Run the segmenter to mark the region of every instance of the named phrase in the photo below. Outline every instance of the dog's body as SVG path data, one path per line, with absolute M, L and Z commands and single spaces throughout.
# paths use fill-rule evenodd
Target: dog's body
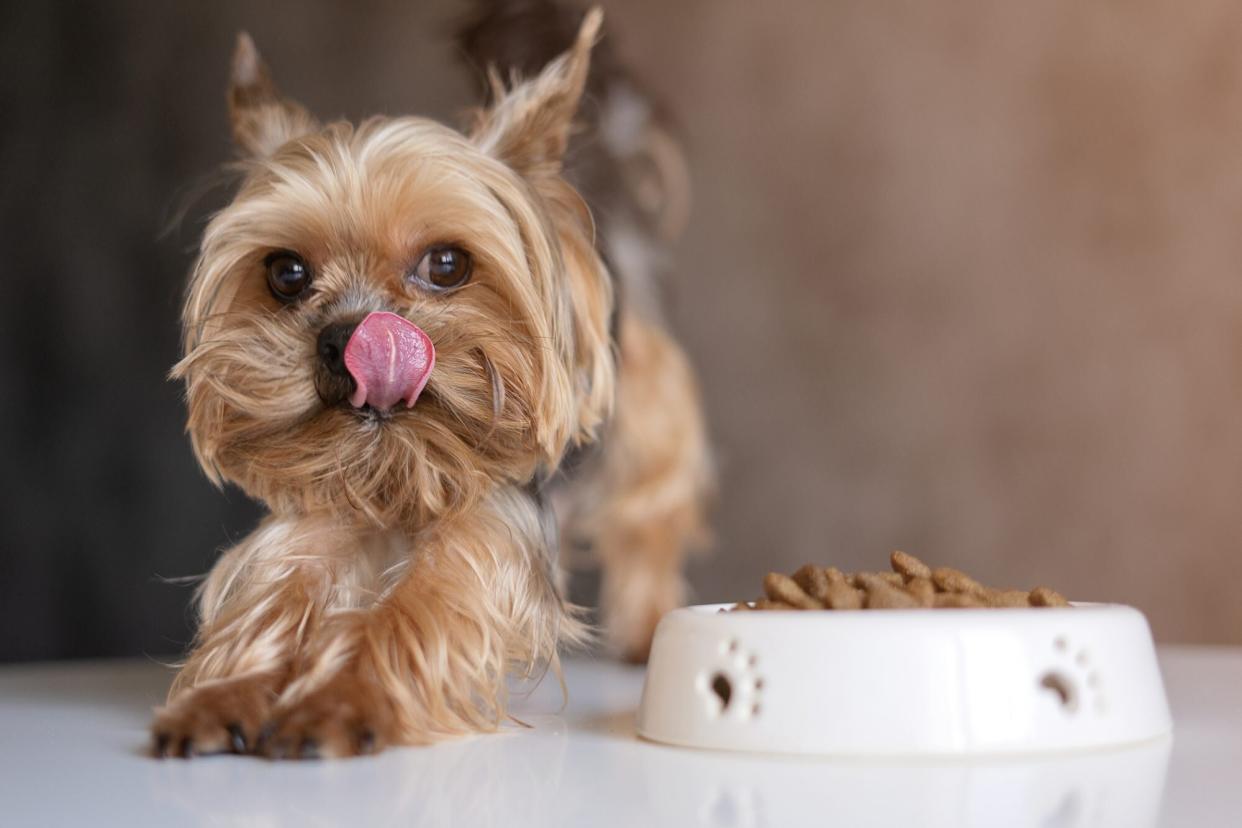
M 186 381 L 190 432 L 197 457 L 214 481 L 231 481 L 269 506 L 272 515 L 216 564 L 200 592 L 198 638 L 153 726 L 157 753 L 182 755 L 229 750 L 280 756 L 346 755 L 496 726 L 504 718 L 506 675 L 535 671 L 555 659 L 558 645 L 583 639 L 586 631 L 558 590 L 556 503 L 563 532 L 590 542 L 604 566 L 602 605 L 609 637 L 624 655 L 642 658 L 659 614 L 681 602 L 683 553 L 702 534 L 708 458 L 692 375 L 679 349 L 662 329 L 650 288 L 650 240 L 677 209 L 677 164 L 652 157 L 648 177 L 665 186 L 664 201 L 620 195 L 601 211 L 602 250 L 617 265 L 615 281 L 599 255 L 591 212 L 560 172 L 601 16 L 592 11 L 568 50 L 531 80 L 506 88 L 493 73 L 493 98 L 466 136 L 423 118 L 380 119 L 322 127 L 301 107 L 279 96 L 249 39 L 239 40 L 229 100 L 235 138 L 247 156 L 241 190 L 207 227 L 185 307 L 185 356 L 173 373 Z M 641 112 L 630 140 L 606 148 L 621 165 L 658 147 L 668 156 L 667 133 Z M 545 2 L 494 5 L 469 31 L 486 32 L 517 4 L 564 16 Z M 580 456 L 571 480 L 562 473 L 568 455 Z

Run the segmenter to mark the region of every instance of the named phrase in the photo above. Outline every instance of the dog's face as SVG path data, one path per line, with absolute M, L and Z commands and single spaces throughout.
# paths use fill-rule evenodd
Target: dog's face
M 234 135 L 248 156 L 240 192 L 207 226 L 184 309 L 185 355 L 173 372 L 187 382 L 189 429 L 199 461 L 213 478 L 231 480 L 279 512 L 351 511 L 377 523 L 422 522 L 467 506 L 498 481 L 520 482 L 557 463 L 568 445 L 591 434 L 611 405 L 614 368 L 608 330 L 613 301 L 609 280 L 594 250 L 591 221 L 582 203 L 559 177 L 559 162 L 581 91 L 598 18 L 589 16 L 574 48 L 530 82 L 501 93 L 467 136 L 422 118 L 384 119 L 319 127 L 301 107 L 279 97 L 248 38 L 239 41 L 231 99 Z

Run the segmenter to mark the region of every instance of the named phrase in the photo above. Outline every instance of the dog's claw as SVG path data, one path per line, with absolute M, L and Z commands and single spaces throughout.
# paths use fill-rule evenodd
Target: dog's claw
M 304 759 L 316 759 L 320 758 L 319 745 L 317 741 L 313 739 L 307 738 L 302 741 L 299 751 L 299 758 Z
M 196 754 L 194 740 L 190 737 L 185 737 L 180 743 L 178 751 L 178 756 L 188 759 L 193 758 Z
M 165 732 L 161 732 L 156 734 L 154 742 L 154 747 L 153 751 L 156 758 L 166 758 L 171 738 L 169 734 Z
M 358 750 L 359 754 L 369 754 L 374 752 L 375 748 L 375 733 L 368 729 L 360 733 L 358 739 Z
M 290 742 L 286 739 L 278 739 L 274 740 L 269 740 L 265 753 L 269 758 L 276 759 L 283 759 L 288 757 L 290 752 Z
M 230 736 L 230 742 L 233 753 L 242 754 L 247 753 L 247 747 L 246 738 L 241 726 L 237 723 L 231 723 L 226 727 Z

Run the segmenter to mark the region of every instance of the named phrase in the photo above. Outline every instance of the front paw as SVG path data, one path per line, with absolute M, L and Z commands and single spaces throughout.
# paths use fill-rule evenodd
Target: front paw
M 195 687 L 183 693 L 166 706 L 157 709 L 152 727 L 153 753 L 158 758 L 172 756 L 184 758 L 219 753 L 246 753 L 255 745 L 262 723 L 267 720 L 275 700 L 275 686 L 269 677 L 241 677 Z
M 378 685 L 357 675 L 345 673 L 289 703 L 281 703 L 264 729 L 257 752 L 273 759 L 311 759 L 355 756 L 377 752 L 396 741 L 396 719 L 390 699 Z

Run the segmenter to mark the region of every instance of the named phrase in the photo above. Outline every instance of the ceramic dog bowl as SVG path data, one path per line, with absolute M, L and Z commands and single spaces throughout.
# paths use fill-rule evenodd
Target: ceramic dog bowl
M 638 717 L 638 732 L 646 739 L 690 747 L 801 754 L 882 756 L 1020 754 L 1095 748 L 1141 742 L 1169 733 L 1172 726 L 1149 627 L 1141 612 L 1122 605 L 1080 604 L 1070 608 L 843 611 L 781 611 L 719 612 L 723 606 L 693 606 L 668 613 L 657 627 Z

